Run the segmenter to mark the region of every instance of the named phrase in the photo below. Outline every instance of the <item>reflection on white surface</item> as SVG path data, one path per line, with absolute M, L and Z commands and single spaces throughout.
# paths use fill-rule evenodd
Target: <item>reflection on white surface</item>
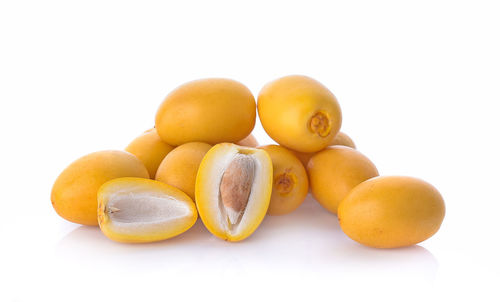
M 96 227 L 81 226 L 66 235 L 56 246 L 55 255 L 63 266 L 77 266 L 113 272 L 144 273 L 154 270 L 166 273 L 179 270 L 186 274 L 192 273 L 223 277 L 225 272 L 247 273 L 263 271 L 287 274 L 299 273 L 304 277 L 320 274 L 346 280 L 351 279 L 382 278 L 403 277 L 429 285 L 433 283 L 438 267 L 438 263 L 432 254 L 420 245 L 400 249 L 382 250 L 365 247 L 353 242 L 343 234 L 339 227 L 336 217 L 322 209 L 313 199 L 309 197 L 297 211 L 289 215 L 274 217 L 267 217 L 257 232 L 244 241 L 235 243 L 223 241 L 211 235 L 205 228 L 200 220 L 186 233 L 166 241 L 148 244 L 123 244 L 114 242 L 105 237 Z
M 116 299 L 140 301 L 147 299 L 162 299 L 167 291 L 179 297 L 188 293 L 192 299 L 205 299 L 208 292 L 212 298 L 223 294 L 229 297 L 239 296 L 238 301 L 257 301 L 264 296 L 280 300 L 286 297 L 307 301 L 314 298 L 320 299 L 341 291 L 351 294 L 358 299 L 370 296 L 372 292 L 414 292 L 415 287 L 424 292 L 433 288 L 438 270 L 438 262 L 428 250 L 420 246 L 388 250 L 382 250 L 365 247 L 347 238 L 341 231 L 336 218 L 309 196 L 303 205 L 293 213 L 283 216 L 266 217 L 259 229 L 249 238 L 241 242 L 227 242 L 210 235 L 200 220 L 187 232 L 169 240 L 147 244 L 124 244 L 111 241 L 102 234 L 98 227 L 79 226 L 64 221 L 41 204 L 39 219 L 34 216 L 33 225 L 25 225 L 22 220 L 11 220 L 10 225 L 15 232 L 4 232 L 5 240 L 11 243 L 1 259 L 1 267 L 8 275 L 8 284 L 0 294 L 0 301 L 9 301 L 14 298 L 20 301 L 30 301 L 48 299 L 55 301 L 93 301 L 97 295 L 102 299 Z M 446 279 L 461 268 L 448 265 Z M 443 258 L 445 264 L 450 262 L 448 258 Z

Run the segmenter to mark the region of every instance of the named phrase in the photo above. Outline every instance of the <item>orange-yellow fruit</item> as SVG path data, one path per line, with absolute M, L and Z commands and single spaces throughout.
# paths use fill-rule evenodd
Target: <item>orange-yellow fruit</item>
M 340 204 L 338 215 L 341 228 L 351 239 L 368 246 L 380 248 L 394 248 L 412 245 L 427 239 L 437 232 L 444 218 L 445 212 L 445 205 L 442 197 L 436 188 L 430 184 L 417 178 L 401 176 L 383 176 L 368 180 L 355 187 Z
M 249 147 L 253 147 L 254 148 L 258 146 L 258 142 L 255 137 L 251 134 L 245 138 L 236 143 L 238 145 Z
M 208 230 L 217 237 L 230 241 L 237 241 L 245 239 L 255 231 L 265 217 L 269 204 L 272 188 L 273 167 L 269 155 L 263 150 L 240 146 L 229 143 L 224 143 L 213 146 L 202 160 L 198 172 L 196 182 L 196 203 L 200 217 Z
M 265 130 L 269 136 L 281 145 L 300 152 L 316 152 L 330 145 L 333 141 L 341 126 L 342 117 L 340 107 L 334 95 L 324 86 L 314 79 L 304 76 L 293 75 L 280 78 L 269 83 L 262 88 L 258 97 L 258 109 L 260 119 Z
M 98 192 L 98 219 L 101 230 L 110 239 L 121 242 L 132 243 L 152 242 L 167 239 L 178 235 L 186 231 L 196 222 L 197 214 L 195 204 L 185 193 L 169 185 L 154 180 L 130 177 L 111 180 L 101 186 Z
M 307 153 L 295 151 L 291 149 L 287 149 L 290 151 L 298 158 L 305 168 L 306 166 L 307 168 L 307 164 L 312 156 L 318 152 Z
M 224 142 L 238 142 L 250 134 L 255 125 L 256 111 L 255 98 L 247 87 L 237 81 L 226 79 L 213 78 L 197 80 L 181 85 L 169 94 L 159 108 L 156 117 L 156 129 L 162 140 L 171 145 L 175 146 L 194 141 L 212 144 Z
M 133 154 L 142 161 L 148 170 L 150 176 L 153 180 L 155 178 L 156 172 L 160 164 L 164 158 L 168 153 L 175 148 L 171 146 L 162 141 L 154 128 L 145 132 L 138 137 L 133 140 L 124 150 Z
M 332 146 L 315 154 L 308 162 L 307 170 L 309 177 L 311 191 L 316 200 L 326 209 L 333 213 L 337 213 L 337 209 L 340 203 L 351 190 L 360 183 L 366 180 L 379 175 L 375 165 L 366 157 L 357 150 L 343 146 Z
M 97 191 L 101 185 L 110 180 L 121 177 L 136 177 L 149 178 L 148 171 L 142 162 L 132 154 L 124 151 L 110 151 L 95 152 L 82 157 L 69 165 L 57 178 L 52 188 L 51 197 L 52 204 L 57 213 L 63 218 L 72 222 L 87 225 L 97 225 Z
M 308 177 L 305 168 L 297 157 L 291 152 L 282 146 L 274 145 L 266 145 L 258 148 L 265 150 L 270 157 L 273 165 L 273 188 L 270 203 L 267 214 L 272 215 L 282 215 L 290 213 L 300 206 L 308 193 Z
M 195 185 L 197 172 L 202 159 L 211 147 L 209 144 L 198 142 L 190 142 L 177 147 L 164 158 L 159 167 L 156 176 L 156 180 L 173 186 L 179 189 L 189 195 L 195 201 Z
M 348 135 L 343 132 L 339 131 L 341 132 L 338 132 L 334 139 L 334 140 L 331 145 L 341 145 L 353 148 L 354 149 L 356 149 L 356 146 L 354 142 Z
M 335 138 L 331 145 L 333 146 L 337 145 L 341 145 L 349 147 L 356 149 L 356 147 L 352 139 L 346 134 L 342 132 L 339 132 L 335 137 Z M 306 168 L 309 160 L 313 155 L 317 153 L 318 152 L 308 153 L 300 152 L 289 149 L 289 150 L 293 152 L 294 154 L 303 164 Z

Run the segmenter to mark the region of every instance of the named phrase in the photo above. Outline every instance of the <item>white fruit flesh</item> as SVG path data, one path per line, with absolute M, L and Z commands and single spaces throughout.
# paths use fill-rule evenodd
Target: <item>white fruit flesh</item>
M 189 206 L 183 202 L 175 199 L 169 196 L 154 195 L 141 193 L 130 193 L 118 193 L 111 196 L 106 207 L 106 212 L 115 231 L 121 233 L 131 233 L 135 234 L 143 232 L 158 232 L 177 224 L 181 221 L 192 216 Z
M 209 169 L 204 169 L 201 176 L 199 171 L 197 182 L 197 194 L 209 195 L 206 204 L 197 206 L 203 207 L 203 212 L 207 212 L 203 218 L 205 223 L 212 225 L 217 229 L 219 233 L 225 234 L 229 237 L 236 237 L 240 234 L 257 227 L 261 220 L 262 213 L 266 211 L 269 204 L 269 194 L 262 190 L 269 189 L 272 173 L 272 166 L 266 152 L 255 152 L 256 149 L 249 148 L 228 144 L 223 144 L 224 146 L 218 147 L 224 151 L 208 154 L 208 157 L 214 157 L 210 165 Z M 239 166 L 244 169 L 242 180 L 251 180 L 248 195 L 243 194 L 235 194 L 242 198 L 247 199 L 238 201 L 244 206 L 235 209 L 229 206 L 225 201 L 221 192 L 221 186 L 228 168 L 237 161 L 241 161 Z M 234 187 L 239 190 L 237 182 Z M 203 177 L 203 181 L 199 181 L 200 177 Z M 247 184 L 241 184 L 242 188 Z
M 198 216 L 195 205 L 188 195 L 174 187 L 155 180 L 125 177 L 109 181 L 100 188 L 98 194 L 98 217 L 99 225 L 104 234 L 115 241 L 136 243 L 157 241 L 167 239 L 178 235 L 187 230 L 195 223 Z

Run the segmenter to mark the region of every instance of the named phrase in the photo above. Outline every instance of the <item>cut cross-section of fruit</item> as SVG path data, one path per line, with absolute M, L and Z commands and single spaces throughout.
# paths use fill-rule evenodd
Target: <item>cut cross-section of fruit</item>
M 260 224 L 265 216 L 269 205 L 272 188 L 273 167 L 269 155 L 263 150 L 240 146 L 228 143 L 223 143 L 215 146 L 208 151 L 201 163 L 197 175 L 195 192 L 196 196 L 198 211 L 203 222 L 209 231 L 219 238 L 231 241 L 243 240 L 254 232 Z
M 150 178 L 147 169 L 144 165 L 137 157 L 130 153 L 116 150 L 105 150 L 91 153 L 80 158 L 69 165 L 57 178 L 52 188 L 51 197 L 51 201 L 54 208 L 59 215 L 65 219 L 72 222 L 87 225 L 98 225 L 97 212 L 97 193 L 102 184 L 113 179 L 124 177 L 135 177 Z
M 186 231 L 196 222 L 197 214 L 195 205 L 189 196 L 176 188 L 158 181 L 131 177 L 113 179 L 102 185 L 98 193 L 98 219 L 100 228 L 105 235 L 114 241 L 135 243 L 159 241 L 173 237 Z

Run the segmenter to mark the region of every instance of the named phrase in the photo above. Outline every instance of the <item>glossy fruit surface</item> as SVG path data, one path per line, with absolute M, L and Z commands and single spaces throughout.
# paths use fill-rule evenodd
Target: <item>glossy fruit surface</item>
M 72 222 L 87 225 L 97 225 L 97 192 L 100 186 L 106 182 L 113 179 L 127 176 L 136 177 L 149 178 L 148 171 L 142 162 L 132 154 L 127 152 L 121 151 L 110 150 L 108 151 L 100 151 L 89 154 L 82 157 L 70 164 L 57 178 L 52 188 L 51 197 L 52 204 L 57 213 L 63 218 Z
M 205 155 L 212 146 L 208 144 L 199 142 L 190 142 L 177 147 L 166 156 L 160 165 L 156 176 L 156 180 L 173 186 L 179 189 L 189 195 L 195 201 L 195 187 L 196 177 L 200 163 Z
M 336 145 L 341 145 L 353 148 L 354 149 L 356 149 L 356 146 L 353 140 L 345 133 L 340 131 L 341 132 L 338 132 L 333 141 L 331 145 L 333 146 Z
M 255 137 L 251 134 L 244 138 L 244 139 L 237 142 L 236 144 L 238 145 L 255 148 L 255 146 L 256 148 L 259 144 Z
M 353 188 L 362 182 L 366 180 L 379 175 L 376 167 L 369 159 L 357 150 L 343 146 L 333 146 L 317 153 L 309 160 L 307 170 L 309 177 L 311 191 L 316 200 L 325 208 L 333 213 L 337 213 L 337 209 L 340 203 Z
M 273 186 L 270 204 L 267 214 L 272 215 L 282 215 L 290 213 L 300 206 L 304 200 L 308 192 L 308 177 L 305 168 L 297 157 L 290 151 L 282 146 L 274 145 L 266 145 L 258 148 L 265 150 L 270 156 L 273 166 Z
M 155 178 L 156 172 L 160 164 L 164 158 L 168 153 L 175 148 L 171 146 L 162 141 L 154 128 L 145 132 L 133 140 L 124 150 L 133 154 L 142 161 L 148 170 L 150 176 L 153 180 Z
M 339 132 L 335 137 L 334 141 L 332 142 L 331 146 L 340 145 L 346 146 L 351 148 L 356 149 L 355 143 L 353 141 L 348 135 L 343 132 Z M 289 150 L 293 152 L 296 157 L 303 163 L 304 167 L 307 167 L 308 162 L 312 156 L 314 156 L 317 152 L 308 153 L 300 152 L 289 149 Z
M 330 145 L 333 141 L 341 126 L 342 119 L 341 110 L 336 98 L 326 87 L 314 79 L 304 76 L 293 75 L 277 79 L 265 85 L 260 92 L 258 98 L 258 112 L 263 127 L 270 137 L 281 145 L 300 152 L 316 152 Z
M 424 181 L 416 178 L 403 176 L 383 176 L 368 180 L 355 187 L 342 202 L 339 208 L 338 216 L 342 230 L 352 239 L 367 246 L 382 248 L 394 248 L 412 245 L 427 239 L 437 232 L 440 227 L 445 215 L 445 205 L 442 197 L 436 188 Z
M 254 128 L 256 113 L 255 99 L 250 90 L 242 84 L 234 80 L 217 78 L 209 78 L 186 83 L 173 90 L 165 99 L 159 108 L 156 115 L 156 128 L 160 137 L 168 144 L 175 146 L 190 142 L 204 142 L 210 144 L 225 142 L 237 142 L 248 136 Z

